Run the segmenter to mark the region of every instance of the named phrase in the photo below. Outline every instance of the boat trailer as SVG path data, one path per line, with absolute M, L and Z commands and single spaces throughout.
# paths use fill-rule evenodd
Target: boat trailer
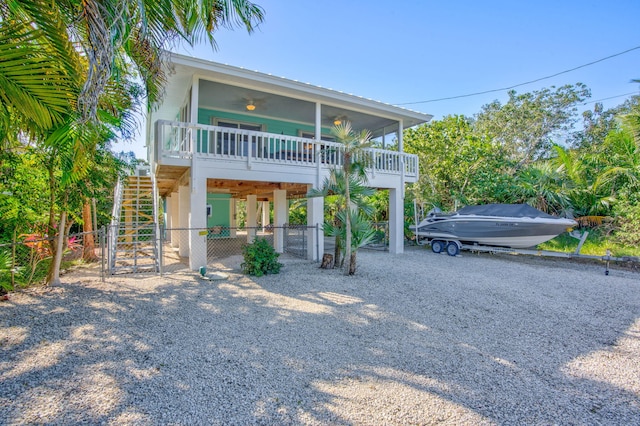
M 546 257 L 575 258 L 600 260 L 606 263 L 605 275 L 609 275 L 609 267 L 611 261 L 617 262 L 628 261 L 632 259 L 625 257 L 617 257 L 611 256 L 611 252 L 607 248 L 605 256 L 580 254 L 580 251 L 589 233 L 588 231 L 581 232 L 577 231 L 572 231 L 568 235 L 579 240 L 578 246 L 574 252 L 559 252 L 546 250 L 530 249 L 517 249 L 505 247 L 490 246 L 475 244 L 464 244 L 458 240 L 451 239 L 435 238 L 432 239 L 425 237 L 421 239 L 419 235 L 415 234 L 416 244 L 420 246 L 430 244 L 433 252 L 438 254 L 445 252 L 450 256 L 458 256 L 461 250 L 466 250 L 479 253 L 483 252 L 495 254 L 498 253 L 516 255 L 528 255 Z

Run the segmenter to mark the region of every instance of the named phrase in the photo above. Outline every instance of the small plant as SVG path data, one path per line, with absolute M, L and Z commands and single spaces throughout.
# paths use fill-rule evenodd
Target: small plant
M 243 251 L 244 261 L 241 265 L 243 273 L 250 275 L 261 276 L 268 274 L 275 274 L 279 273 L 280 269 L 283 265 L 277 261 L 279 255 L 265 238 L 256 238 L 254 242 L 243 247 Z

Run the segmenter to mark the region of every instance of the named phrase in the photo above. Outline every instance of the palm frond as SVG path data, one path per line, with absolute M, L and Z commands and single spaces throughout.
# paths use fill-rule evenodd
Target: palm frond
M 31 123 L 40 128 L 48 128 L 62 121 L 63 117 L 72 107 L 73 99 L 77 89 L 76 82 L 61 65 L 57 57 L 51 56 L 47 50 L 41 43 L 43 36 L 42 31 L 35 29 L 24 23 L 2 21 L 0 25 L 0 57 L 4 58 L 0 63 L 0 99 L 6 110 L 11 110 L 23 117 L 25 123 Z

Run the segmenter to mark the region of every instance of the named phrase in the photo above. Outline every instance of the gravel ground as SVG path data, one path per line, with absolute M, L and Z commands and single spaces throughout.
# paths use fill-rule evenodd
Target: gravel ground
M 358 275 L 346 278 L 337 271 L 320 270 L 317 264 L 286 258 L 281 274 L 253 279 L 240 275 L 238 257 L 218 267 L 230 275 L 222 281 L 204 281 L 187 272 L 165 276 L 111 277 L 102 284 L 93 267 L 66 274 L 60 287 L 34 289 L 11 294 L 9 301 L 0 302 L 0 424 L 321 424 L 344 425 L 367 424 L 589 424 L 640 425 L 640 273 L 614 269 L 605 277 L 604 266 L 563 261 L 469 254 L 454 258 L 411 247 L 404 255 L 360 251 Z

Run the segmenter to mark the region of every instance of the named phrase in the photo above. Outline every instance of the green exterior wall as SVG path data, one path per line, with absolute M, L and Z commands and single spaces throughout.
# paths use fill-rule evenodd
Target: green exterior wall
M 307 125 L 300 123 L 277 120 L 245 114 L 240 114 L 201 108 L 198 109 L 198 124 L 213 125 L 213 118 L 225 119 L 242 122 L 261 124 L 266 132 L 291 136 L 298 136 L 300 131 L 314 133 L 315 129 L 313 125 Z M 329 128 L 322 128 L 322 134 L 330 134 Z
M 214 110 L 203 108 L 199 108 L 198 113 L 198 124 L 210 125 L 214 125 L 214 119 L 226 119 L 231 121 L 258 124 L 262 125 L 263 131 L 275 134 L 281 134 L 289 136 L 299 136 L 300 132 L 314 133 L 315 129 L 313 125 L 306 125 L 301 123 L 277 120 L 245 114 L 240 114 Z M 206 152 L 208 145 L 208 131 L 198 135 L 197 146 L 198 152 Z M 330 128 L 322 128 L 322 135 L 330 135 Z
M 211 215 L 207 217 L 207 226 L 209 229 L 209 238 L 224 237 L 228 237 L 230 234 L 228 229 L 231 225 L 231 212 L 230 208 L 231 198 L 230 194 L 207 193 L 207 206 L 211 206 Z M 227 229 L 218 230 L 217 227 L 222 227 Z

